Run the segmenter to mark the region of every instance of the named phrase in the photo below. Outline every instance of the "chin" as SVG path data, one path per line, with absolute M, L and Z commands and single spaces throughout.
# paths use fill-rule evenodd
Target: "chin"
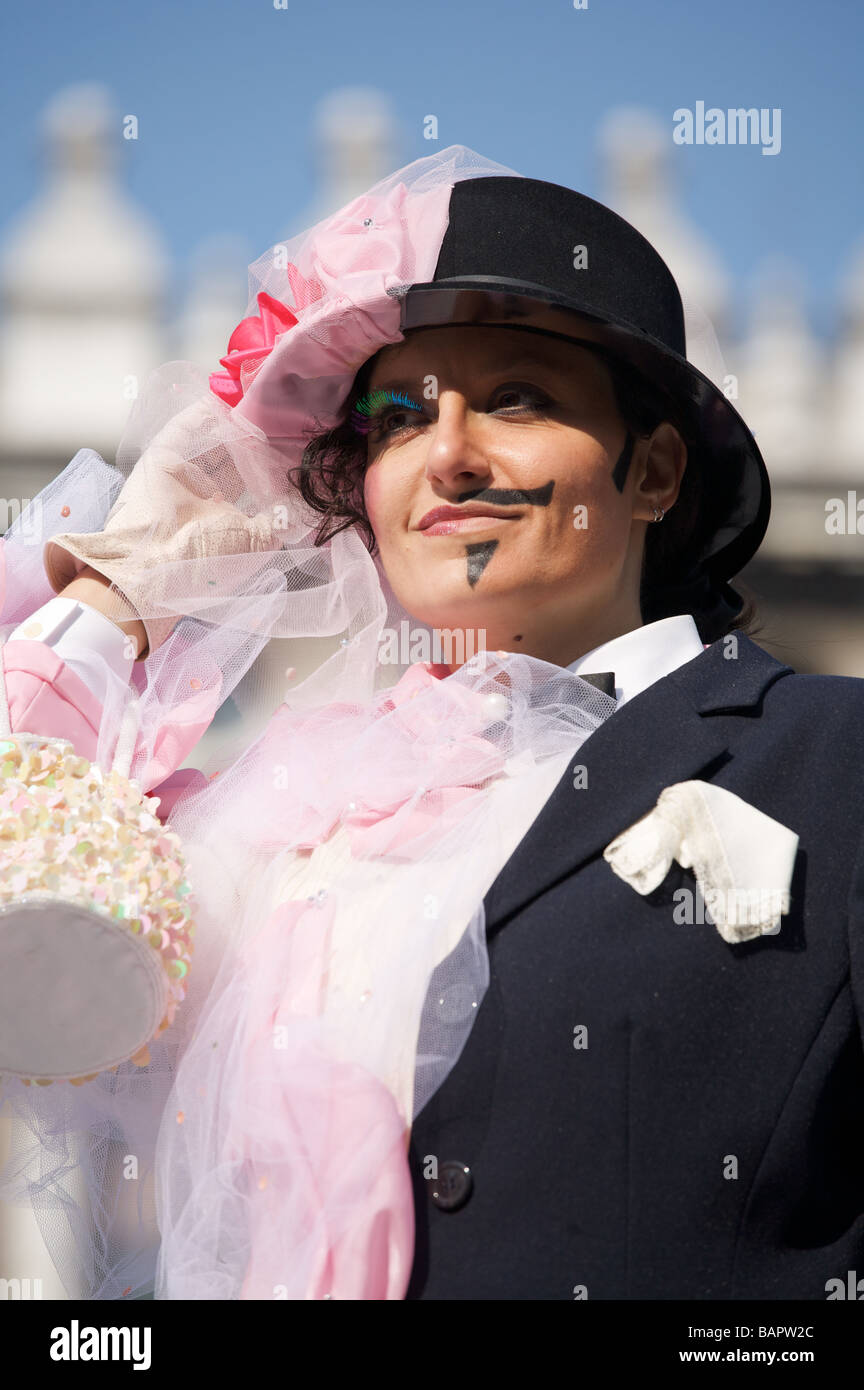
M 483 593 L 468 589 L 463 578 L 459 587 L 455 585 L 442 586 L 432 595 L 428 592 L 397 595 L 404 608 L 418 620 L 432 627 L 445 628 L 474 628 L 510 626 L 519 613 L 526 610 L 527 591 L 524 585 L 484 583 Z

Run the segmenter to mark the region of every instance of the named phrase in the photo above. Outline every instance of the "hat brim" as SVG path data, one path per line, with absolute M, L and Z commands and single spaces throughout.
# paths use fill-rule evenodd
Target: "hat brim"
M 605 318 L 576 301 L 551 294 L 541 286 L 499 277 L 471 276 L 399 287 L 402 332 L 439 326 L 515 326 L 578 342 L 580 338 L 598 343 L 688 408 L 699 436 L 708 490 L 707 506 L 711 504 L 712 481 L 716 488 L 717 522 L 695 559 L 713 578 L 725 581 L 738 573 L 756 552 L 766 532 L 770 515 L 770 482 L 764 460 L 748 427 L 723 392 L 688 360 L 625 320 Z

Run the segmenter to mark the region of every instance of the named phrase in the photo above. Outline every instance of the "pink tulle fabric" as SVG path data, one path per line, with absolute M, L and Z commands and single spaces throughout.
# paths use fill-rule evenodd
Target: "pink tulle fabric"
M 615 708 L 613 701 L 569 672 L 522 655 L 480 653 L 450 675 L 428 664 L 382 658 L 384 630 L 433 635 L 396 600 L 381 568 L 352 528 L 318 545 L 319 519 L 300 498 L 295 475 L 309 439 L 341 421 L 358 367 L 383 346 L 400 340 L 398 290 L 433 275 L 454 181 L 512 171 L 454 145 L 411 164 L 250 266 L 250 305 L 212 382 L 192 363 L 170 363 L 154 373 L 135 404 L 113 468 L 84 448 L 8 531 L 1 551 L 0 640 L 86 562 L 103 568 L 157 639 L 127 689 L 108 674 L 99 716 L 49 658 L 6 648 L 16 718 L 52 722 L 60 711 L 94 760 L 107 769 L 131 726 L 130 774 L 146 792 L 164 786 L 166 823 L 180 835 L 199 909 L 195 958 L 183 1007 L 141 1066 L 127 1064 L 78 1088 L 0 1082 L 0 1114 L 14 1120 L 12 1151 L 0 1176 L 0 1200 L 31 1206 L 71 1298 L 394 1299 L 404 1296 L 413 1254 L 413 1209 L 406 1154 L 412 1120 L 456 1064 L 489 982 L 482 899 L 579 746 Z M 264 648 L 281 641 L 286 664 L 313 638 L 319 655 L 302 680 L 271 699 L 254 680 Z M 231 710 L 246 714 L 242 745 L 183 769 L 204 728 Z M 127 1155 L 136 1158 L 135 1181 L 123 1179 Z
M 243 1079 L 226 1138 L 226 1156 L 231 1166 L 241 1164 L 249 1184 L 249 1258 L 240 1294 L 242 1299 L 304 1298 L 401 1299 L 410 1273 L 413 1250 L 413 1207 L 406 1160 L 407 1127 L 390 1091 L 361 1065 L 335 1058 L 296 1028 L 297 1020 L 314 1020 L 323 1005 L 322 994 L 327 977 L 332 905 L 318 912 L 293 901 L 277 909 L 253 944 L 247 963 L 254 983 L 242 1056 Z M 274 1031 L 282 1026 L 291 1032 L 291 1045 L 280 1058 L 281 1069 L 292 1068 L 290 1093 L 272 1065 Z M 291 1164 L 285 1162 L 285 1135 L 290 1135 Z M 304 1282 L 298 1285 L 296 1260 L 304 1271 Z M 285 1265 L 285 1249 L 295 1252 L 291 1265 Z
M 402 1298 L 413 1252 L 413 1211 L 405 1156 L 411 1121 L 460 1054 L 488 982 L 482 898 L 524 830 L 524 808 L 537 800 L 535 780 L 562 773 L 582 742 L 614 708 L 615 703 L 568 672 L 528 658 L 486 654 L 442 680 L 420 664 L 364 704 L 278 712 L 255 747 L 211 789 L 178 808 L 170 823 L 185 842 L 207 922 L 232 919 L 218 974 L 180 1067 L 171 1100 L 175 1122 L 162 1125 L 157 1158 L 164 1206 L 159 1288 L 168 1297 Z

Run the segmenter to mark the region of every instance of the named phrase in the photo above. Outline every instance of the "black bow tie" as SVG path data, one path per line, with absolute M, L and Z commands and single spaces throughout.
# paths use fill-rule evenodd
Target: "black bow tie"
M 591 684 L 614 699 L 616 698 L 615 673 L 610 671 L 605 671 L 596 673 L 588 673 L 580 672 L 576 673 L 580 679 Z

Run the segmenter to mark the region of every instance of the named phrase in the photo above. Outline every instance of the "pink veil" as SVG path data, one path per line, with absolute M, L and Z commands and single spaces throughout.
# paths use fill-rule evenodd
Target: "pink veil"
M 334 649 L 287 697 L 240 757 L 176 800 L 167 822 L 181 836 L 197 901 L 196 949 L 186 1001 L 143 1065 L 129 1064 L 78 1087 L 0 1082 L 0 1114 L 14 1120 L 12 1152 L 0 1176 L 0 1200 L 31 1206 L 71 1298 L 402 1298 L 413 1258 L 413 1209 L 405 1150 L 412 1120 L 454 1066 L 469 1033 L 489 979 L 482 899 L 528 825 L 517 826 L 529 785 L 553 786 L 583 742 L 614 709 L 614 701 L 569 672 L 526 656 L 480 652 L 449 677 L 413 655 L 430 631 L 402 608 L 354 528 L 315 545 L 320 518 L 301 499 L 294 477 L 308 440 L 339 423 L 356 371 L 382 345 L 400 340 L 398 288 L 433 276 L 455 180 L 514 172 L 453 145 L 399 170 L 323 222 L 267 253 L 250 267 L 250 310 L 211 381 L 190 363 L 169 363 L 154 373 L 134 407 L 113 468 L 85 448 L 17 521 L 3 540 L 0 639 L 89 562 L 109 576 L 146 625 L 151 646 L 128 691 L 110 682 L 96 760 L 106 767 L 131 728 L 130 774 L 148 792 L 177 767 L 271 639 L 328 637 Z M 382 635 L 408 626 L 412 652 L 382 663 Z

